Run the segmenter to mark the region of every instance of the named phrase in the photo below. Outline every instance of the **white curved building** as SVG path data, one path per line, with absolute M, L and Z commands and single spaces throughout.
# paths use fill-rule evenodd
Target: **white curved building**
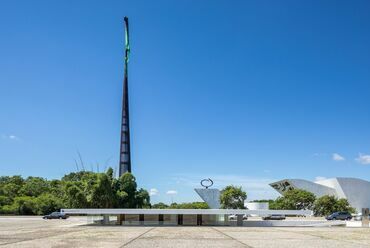
M 244 205 L 246 208 L 246 209 L 251 210 L 269 210 L 269 202 L 245 202 Z M 253 214 L 250 215 L 253 216 L 257 216 L 259 215 Z
M 332 178 L 313 182 L 307 180 L 299 179 L 286 179 L 276 182 L 269 185 L 282 194 L 290 189 L 300 189 L 305 190 L 311 192 L 317 196 L 315 197 L 320 197 L 326 195 L 333 195 L 339 198 L 343 198 L 347 199 L 351 206 L 355 208 L 360 213 L 362 208 L 370 208 L 370 182 L 361 179 L 355 178 Z
M 269 208 L 269 202 L 246 202 L 245 204 L 244 202 L 244 207 L 245 205 L 246 209 L 251 210 L 268 210 Z

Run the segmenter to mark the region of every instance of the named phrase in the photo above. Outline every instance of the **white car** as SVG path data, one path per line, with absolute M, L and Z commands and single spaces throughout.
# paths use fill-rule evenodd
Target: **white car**
M 231 220 L 237 220 L 237 215 L 233 214 L 234 215 L 229 215 L 228 219 Z M 247 220 L 248 219 L 248 215 L 246 214 L 243 215 L 243 220 Z
M 234 215 L 229 215 L 228 218 L 230 220 L 237 220 L 237 215 L 233 214 Z
M 356 221 L 362 221 L 362 214 L 360 213 L 356 215 L 355 214 L 354 219 Z M 369 217 L 370 219 L 370 214 Z

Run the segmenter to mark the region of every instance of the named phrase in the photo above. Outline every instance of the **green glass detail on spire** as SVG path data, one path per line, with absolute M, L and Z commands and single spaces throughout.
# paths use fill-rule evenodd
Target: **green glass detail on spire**
M 125 24 L 125 60 L 126 64 L 128 63 L 129 59 L 130 50 L 129 37 L 128 20 L 128 17 L 126 17 L 124 18 Z

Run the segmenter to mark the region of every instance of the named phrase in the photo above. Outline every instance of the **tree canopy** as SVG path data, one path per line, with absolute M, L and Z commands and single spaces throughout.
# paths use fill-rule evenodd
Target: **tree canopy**
M 4 176 L 0 177 L 0 214 L 20 214 L 24 215 L 37 214 L 46 214 L 64 208 L 145 208 L 150 207 L 150 198 L 148 192 L 141 188 L 138 190 L 135 177 L 130 173 L 126 173 L 118 178 L 113 178 L 113 171 L 110 167 L 105 173 L 98 173 L 87 171 L 72 172 L 66 175 L 60 180 L 49 180 L 39 177 L 29 177 L 24 179 L 20 176 Z
M 279 197 L 275 200 L 269 200 L 269 208 L 279 210 L 299 210 L 304 209 L 313 210 L 315 216 L 325 216 L 329 215 L 334 212 L 341 211 L 347 211 L 353 213 L 355 212 L 355 208 L 351 207 L 347 199 L 339 199 L 334 196 L 327 195 L 317 198 L 314 194 L 304 190 L 293 189 L 288 191 L 281 197 Z
M 274 202 L 270 202 L 270 209 L 291 210 L 313 209 L 312 208 L 316 198 L 314 194 L 310 192 L 303 190 L 297 189 L 293 189 L 283 193 L 285 194 L 281 197 L 277 198 Z
M 181 203 L 177 203 L 175 202 L 169 205 L 166 204 L 162 202 L 158 202 L 160 203 L 153 204 L 152 207 L 152 208 L 159 209 L 208 209 L 209 207 L 207 203 L 203 202 L 195 202 Z
M 220 196 L 220 200 L 222 208 L 227 209 L 245 209 L 244 202 L 247 198 L 247 195 L 245 191 L 243 191 L 241 187 L 238 187 L 232 185 L 225 187 L 221 192 Z
M 354 208 L 350 206 L 348 200 L 343 198 L 339 199 L 334 196 L 329 195 L 325 195 L 317 199 L 315 202 L 313 210 L 315 216 L 326 216 L 331 214 L 334 212 L 343 211 L 347 211 L 351 213 L 352 213 L 356 212 Z

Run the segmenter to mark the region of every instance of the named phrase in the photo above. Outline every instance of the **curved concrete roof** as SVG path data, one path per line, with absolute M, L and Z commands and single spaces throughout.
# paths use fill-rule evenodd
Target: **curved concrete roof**
M 331 178 L 313 182 L 307 180 L 301 179 L 286 179 L 275 182 L 269 185 L 282 194 L 288 190 L 293 188 L 302 189 L 313 193 L 318 197 L 325 195 L 333 195 L 339 198 L 344 198 L 348 200 L 352 207 L 356 208 L 356 210 L 360 212 L 362 208 L 370 208 L 370 182 L 362 179 L 354 178 L 336 177 L 338 178 Z

